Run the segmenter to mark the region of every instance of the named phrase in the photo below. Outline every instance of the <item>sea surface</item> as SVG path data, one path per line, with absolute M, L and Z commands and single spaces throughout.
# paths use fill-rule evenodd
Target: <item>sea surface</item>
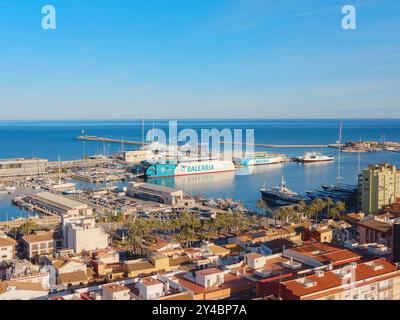
M 84 155 L 111 154 L 122 149 L 121 144 L 105 144 L 101 142 L 80 141 L 76 138 L 83 134 L 119 139 L 142 141 L 141 120 L 118 121 L 0 121 L 0 158 L 31 157 L 47 158 L 51 161 L 81 159 Z M 167 186 L 183 188 L 188 192 L 206 197 L 223 198 L 231 198 L 243 201 L 249 208 L 254 208 L 255 203 L 260 197 L 259 189 L 263 186 L 277 186 L 284 175 L 289 188 L 298 192 L 317 189 L 322 184 L 334 184 L 338 175 L 337 149 L 327 148 L 319 151 L 337 156 L 333 163 L 303 164 L 291 163 L 258 167 L 251 169 L 241 169 L 236 172 L 207 175 L 191 176 L 151 180 L 151 182 Z M 254 129 L 256 143 L 275 144 L 330 144 L 338 141 L 340 120 L 179 120 L 178 130 L 189 128 L 198 131 L 202 129 Z M 342 141 L 375 140 L 400 141 L 400 120 L 360 120 L 343 120 Z M 373 153 L 342 153 L 341 169 L 342 183 L 356 184 L 358 170 L 370 164 L 387 162 L 400 167 L 400 153 L 377 152 Z M 0 195 L 0 220 L 27 215 L 10 204 L 10 196 Z M 165 130 L 168 135 L 168 120 L 145 120 L 145 132 L 153 128 Z M 258 151 L 279 152 L 293 157 L 314 149 L 273 149 L 257 148 Z M 128 150 L 136 147 L 125 145 L 123 149 Z

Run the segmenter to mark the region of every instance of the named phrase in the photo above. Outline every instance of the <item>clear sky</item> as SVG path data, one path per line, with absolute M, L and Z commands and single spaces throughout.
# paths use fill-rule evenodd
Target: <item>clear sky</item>
M 400 118 L 400 0 L 394 0 L 119 0 L 0 0 L 0 119 L 86 119 L 165 118 L 172 119 L 191 118 Z M 353 4 L 357 10 L 357 30 L 343 30 L 341 26 L 341 7 L 347 4 Z M 44 31 L 41 27 L 42 5 L 53 4 L 57 11 L 57 30 Z

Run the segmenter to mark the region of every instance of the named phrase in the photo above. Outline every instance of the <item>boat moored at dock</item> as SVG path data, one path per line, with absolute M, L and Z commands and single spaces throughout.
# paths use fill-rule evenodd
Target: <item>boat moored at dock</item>
M 325 162 L 329 162 L 334 160 L 334 158 L 333 156 L 325 155 L 322 154 L 317 152 L 306 152 L 305 154 L 294 159 L 296 160 L 296 161 L 304 163 L 308 163 Z
M 209 174 L 220 173 L 224 172 L 235 171 L 235 167 L 232 161 L 214 160 L 204 160 L 202 161 L 195 161 L 179 162 L 175 163 L 171 162 L 159 162 L 151 163 L 146 161 L 141 165 L 145 178 L 149 179 L 156 178 L 161 178 L 179 176 L 193 175 L 202 174 Z
M 264 165 L 275 164 L 283 162 L 287 159 L 284 155 L 278 155 L 262 154 L 258 154 L 256 155 L 250 156 L 243 158 L 241 162 L 239 163 L 243 166 L 249 166 Z
M 260 189 L 263 200 L 270 205 L 275 206 L 295 204 L 300 202 L 309 200 L 307 197 L 290 190 L 287 188 L 286 183 L 282 175 L 280 186 L 279 187 L 265 188 Z

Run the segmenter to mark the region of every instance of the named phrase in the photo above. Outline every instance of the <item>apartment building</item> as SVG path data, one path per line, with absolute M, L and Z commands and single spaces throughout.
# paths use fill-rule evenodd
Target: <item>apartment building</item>
M 63 248 L 71 248 L 75 254 L 79 254 L 84 251 L 88 252 L 101 249 L 106 249 L 108 246 L 108 236 L 101 227 L 96 226 L 95 218 L 89 217 L 63 216 L 61 225 L 64 239 Z
M 32 259 L 36 258 L 43 255 L 52 255 L 54 251 L 54 241 L 52 232 L 37 231 L 30 235 L 23 236 L 22 238 L 23 250 L 27 258 Z
M 376 216 L 375 217 L 362 220 L 358 222 L 358 229 L 357 236 L 358 234 L 357 240 L 360 244 L 364 244 L 373 243 L 382 244 L 388 247 L 391 247 L 393 243 L 393 224 L 388 221 L 383 221 Z
M 278 299 L 289 300 L 398 300 L 400 292 L 400 272 L 395 265 L 388 262 L 384 259 L 378 259 L 362 263 L 353 262 L 347 265 L 337 269 L 329 271 L 317 270 L 314 274 L 287 280 L 270 282 L 266 284 L 267 288 L 265 295 L 271 295 Z
M 377 165 L 369 165 L 368 168 L 363 170 L 359 177 L 359 206 L 362 212 L 366 214 L 377 214 L 386 206 L 395 203 L 400 196 L 400 174 L 394 165 L 384 164 L 379 164 Z

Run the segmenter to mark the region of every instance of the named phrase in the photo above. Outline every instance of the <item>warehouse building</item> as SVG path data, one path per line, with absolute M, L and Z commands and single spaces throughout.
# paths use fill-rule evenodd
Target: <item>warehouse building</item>
M 183 190 L 158 185 L 149 183 L 136 182 L 132 182 L 128 184 L 127 191 L 128 196 L 144 200 L 157 202 L 169 205 L 180 205 L 189 206 L 194 205 L 194 200 L 188 197 L 185 197 Z
M 15 159 L 0 159 L 0 176 L 4 177 L 7 176 L 21 176 L 39 174 L 46 172 L 47 168 L 48 160 L 45 159 L 33 158 L 28 159 L 24 158 L 19 158 Z
M 93 209 L 86 204 L 82 202 L 70 199 L 66 197 L 57 195 L 49 192 L 43 192 L 35 195 L 28 196 L 27 199 L 30 203 L 58 215 L 76 215 L 81 216 L 92 215 Z

